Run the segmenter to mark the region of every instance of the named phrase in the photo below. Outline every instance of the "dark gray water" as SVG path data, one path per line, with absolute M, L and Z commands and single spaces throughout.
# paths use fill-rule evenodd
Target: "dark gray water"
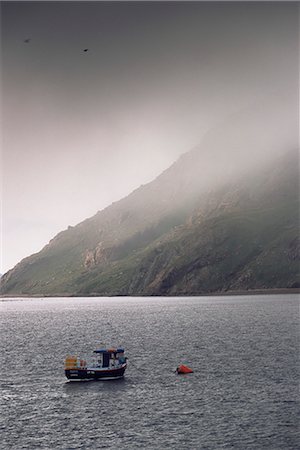
M 46 299 L 11 300 L 1 302 L 1 333 L 2 353 L 1 376 L 2 389 L 1 422 L 1 449 L 136 449 L 140 448 L 151 449 L 297 449 L 298 402 L 299 298 L 295 295 L 271 296 L 219 297 L 186 298 Z M 65 381 L 62 361 L 69 352 L 85 356 L 103 344 L 125 346 L 130 361 L 124 380 L 72 383 Z M 194 374 L 179 376 L 173 372 L 179 363 L 186 363 L 194 369 Z

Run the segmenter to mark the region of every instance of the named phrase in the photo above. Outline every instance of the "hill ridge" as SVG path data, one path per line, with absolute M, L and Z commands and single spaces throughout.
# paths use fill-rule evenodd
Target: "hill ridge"
M 242 171 L 233 178 L 225 177 L 218 186 L 208 185 L 197 179 L 197 173 L 201 172 L 201 149 L 181 158 L 154 180 L 77 225 L 59 233 L 39 252 L 24 259 L 1 278 L 1 293 L 5 295 L 91 295 L 185 295 L 232 290 L 298 287 L 298 252 L 291 258 L 298 234 L 298 187 L 298 151 L 291 151 L 247 172 Z M 188 160 L 193 167 L 193 173 L 187 171 Z

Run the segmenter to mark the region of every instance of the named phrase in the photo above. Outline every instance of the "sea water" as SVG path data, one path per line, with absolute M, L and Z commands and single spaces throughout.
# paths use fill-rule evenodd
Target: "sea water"
M 1 449 L 206 449 L 296 449 L 298 445 L 299 307 L 299 297 L 295 295 L 168 298 L 76 298 L 10 299 L 1 301 L 1 383 L 2 387 L 1 410 Z M 109 381 L 68 382 L 64 374 L 64 359 L 67 354 L 76 354 L 87 359 L 94 349 L 106 346 L 124 346 L 128 357 L 128 367 L 124 379 Z M 174 370 L 180 364 L 186 364 L 194 370 L 193 374 L 177 375 Z

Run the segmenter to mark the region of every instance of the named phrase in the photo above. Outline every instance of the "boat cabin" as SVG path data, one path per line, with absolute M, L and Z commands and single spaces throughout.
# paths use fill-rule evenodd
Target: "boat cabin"
M 116 367 L 126 362 L 126 359 L 124 355 L 124 348 L 111 348 L 109 349 L 104 349 L 94 350 L 93 354 L 96 354 L 96 367 L 105 368 L 109 368 Z

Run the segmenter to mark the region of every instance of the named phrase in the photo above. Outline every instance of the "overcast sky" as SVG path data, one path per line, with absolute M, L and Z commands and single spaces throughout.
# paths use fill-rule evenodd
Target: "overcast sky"
M 2 104 L 3 126 L 2 162 L 3 188 L 2 273 L 30 254 L 39 250 L 58 232 L 87 218 L 155 177 L 183 153 L 200 143 L 206 132 L 231 115 L 255 103 L 285 96 L 291 113 L 295 115 L 298 79 L 298 32 L 297 3 L 231 3 L 179 2 L 175 3 L 85 2 L 2 2 Z

